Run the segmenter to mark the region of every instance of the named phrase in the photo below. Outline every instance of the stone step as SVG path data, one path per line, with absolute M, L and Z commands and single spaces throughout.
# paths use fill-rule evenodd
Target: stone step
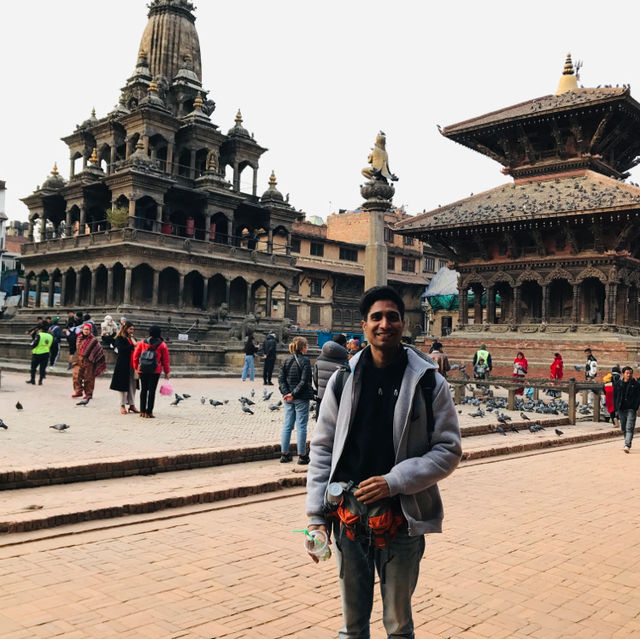
M 124 476 L 101 479 L 97 476 L 84 475 L 85 481 L 10 490 L 3 492 L 0 502 L 0 534 L 26 532 L 81 522 L 148 513 L 191 505 L 222 501 L 231 498 L 277 492 L 292 487 L 304 487 L 306 480 L 306 467 L 295 464 L 280 464 L 278 459 L 264 459 L 259 461 L 223 464 L 211 467 L 155 473 L 149 466 L 146 474 Z M 465 437 L 463 441 L 463 463 L 515 455 L 529 454 L 571 445 L 586 445 L 620 436 L 619 430 L 606 425 L 589 422 L 574 426 L 562 425 L 563 435 L 557 436 L 553 425 L 533 434 L 526 431 L 504 435 L 497 433 Z M 167 457 L 164 471 L 170 467 L 179 468 L 179 459 L 186 456 L 177 456 L 174 463 Z M 131 470 L 149 460 L 127 460 Z M 78 478 L 81 468 L 88 469 L 87 465 L 74 467 Z M 227 450 L 227 459 L 233 459 L 231 452 Z M 72 467 L 66 470 L 69 476 L 74 472 Z

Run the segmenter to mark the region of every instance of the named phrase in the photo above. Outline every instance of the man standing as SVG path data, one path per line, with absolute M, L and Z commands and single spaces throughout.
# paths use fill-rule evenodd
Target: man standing
M 473 367 L 478 363 L 480 359 L 484 359 L 484 365 L 486 369 L 486 377 L 488 377 L 492 369 L 492 361 L 491 356 L 487 349 L 486 344 L 482 344 L 479 350 L 474 354 L 473 361 Z
M 595 381 L 597 376 L 598 368 L 597 360 L 593 354 L 590 348 L 586 348 L 584 352 L 586 356 L 585 373 L 585 377 L 586 381 Z
M 621 372 L 622 377 L 614 384 L 614 406 L 620 422 L 622 434 L 625 438 L 624 452 L 629 454 L 634 433 L 637 412 L 640 405 L 640 384 L 637 380 L 633 378 L 633 369 L 628 366 L 624 366 Z
M 49 359 L 51 346 L 53 341 L 53 337 L 45 328 L 44 323 L 37 327 L 36 332 L 31 343 L 32 349 L 32 353 L 30 373 L 30 379 L 25 382 L 29 384 L 35 384 L 35 377 L 36 371 L 39 367 L 39 378 L 38 385 L 42 385 L 43 380 L 46 375 L 46 369 Z
M 335 371 L 339 368 L 348 366 L 349 361 L 348 352 L 346 348 L 347 341 L 345 335 L 341 334 L 336 334 L 332 340 L 328 341 L 322 346 L 321 353 L 318 357 L 313 367 L 312 375 L 313 381 L 316 391 L 316 405 L 315 418 L 317 419 L 321 402 L 323 397 L 329 380 Z
M 447 372 L 451 369 L 447 355 L 443 353 L 443 345 L 439 341 L 435 341 L 432 345 L 432 349 L 429 355 L 434 361 L 438 365 L 438 369 L 441 375 L 446 378 L 447 376 Z
M 277 344 L 275 334 L 270 332 L 263 343 L 263 354 L 262 356 L 264 361 L 263 366 L 263 386 L 273 385 L 272 381 L 271 381 L 276 359 L 276 354 Z
M 56 365 L 60 350 L 60 342 L 62 338 L 62 328 L 58 325 L 59 317 L 53 317 L 48 331 L 53 338 L 50 350 L 50 355 L 49 366 L 53 369 Z
M 411 603 L 425 544 L 423 534 L 441 532 L 443 509 L 436 483 L 455 470 L 461 456 L 460 433 L 456 411 L 446 382 L 436 371 L 436 366 L 413 349 L 403 346 L 401 341 L 404 325 L 404 303 L 393 287 L 381 286 L 367 290 L 360 301 L 362 327 L 369 345 L 350 360 L 351 373 L 341 389 L 337 387 L 340 374 L 334 374 L 327 385 L 311 447 L 306 506 L 310 530 L 323 529 L 328 535 L 333 521 L 344 625 L 338 636 L 342 639 L 368 637 L 376 570 L 380 578 L 384 624 L 388 637 L 414 638 Z M 326 487 L 333 482 L 341 482 L 345 497 L 356 503 L 361 514 L 355 523 L 329 516 L 325 504 Z M 379 513 L 390 525 L 373 533 L 370 518 Z M 427 393 L 423 377 L 431 384 Z

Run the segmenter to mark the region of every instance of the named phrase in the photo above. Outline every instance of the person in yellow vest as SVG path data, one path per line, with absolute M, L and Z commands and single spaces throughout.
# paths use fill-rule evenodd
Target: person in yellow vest
M 486 377 L 488 377 L 492 369 L 492 361 L 490 353 L 489 353 L 485 344 L 482 344 L 480 348 L 474 355 L 473 360 L 474 368 L 481 358 L 484 362 L 484 365 L 486 369 Z
M 30 379 L 25 382 L 29 384 L 35 384 L 35 377 L 36 371 L 39 367 L 39 379 L 38 384 L 41 385 L 46 375 L 46 368 L 49 360 L 50 352 L 53 341 L 53 337 L 46 329 L 43 325 L 39 325 L 31 342 L 32 350 L 32 354 L 30 372 Z

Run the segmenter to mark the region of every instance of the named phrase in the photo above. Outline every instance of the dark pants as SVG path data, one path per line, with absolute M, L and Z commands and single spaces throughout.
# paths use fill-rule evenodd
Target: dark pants
M 265 384 L 271 382 L 271 380 L 275 364 L 275 360 L 276 360 L 275 356 L 272 357 L 268 356 L 264 361 L 263 372 L 263 380 Z
M 152 414 L 155 400 L 155 395 L 160 375 L 159 373 L 140 373 L 140 385 L 141 389 L 140 394 L 140 412 L 146 414 Z
M 49 357 L 49 365 L 54 367 L 57 361 L 60 350 L 60 346 L 59 342 L 54 339 L 54 340 L 51 346 Z
M 39 366 L 39 381 L 42 381 L 45 377 L 46 368 L 49 360 L 49 352 L 45 353 L 37 354 L 32 354 L 31 362 L 30 377 L 30 381 L 35 384 L 35 377 L 36 371 Z

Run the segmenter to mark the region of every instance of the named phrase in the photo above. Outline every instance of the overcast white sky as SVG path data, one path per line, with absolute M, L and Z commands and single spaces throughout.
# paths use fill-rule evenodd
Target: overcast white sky
M 636 2 L 472 1 L 445 2 L 357 0 L 313 2 L 302 0 L 196 0 L 196 24 L 201 42 L 204 87 L 217 105 L 211 120 L 226 133 L 240 106 L 246 128 L 255 134 L 256 141 L 270 150 L 262 156 L 258 192 L 264 191 L 272 168 L 276 172 L 279 190 L 289 194 L 292 206 L 322 217 L 340 208 L 356 208 L 361 202 L 359 186 L 364 180 L 360 174 L 379 128 L 386 132 L 391 170 L 399 176 L 394 202 L 414 214 L 505 183 L 497 163 L 441 137 L 437 128 L 516 103 L 555 92 L 567 52 L 584 61 L 580 82 L 586 86 L 630 83 L 640 95 Z M 32 192 L 48 175 L 55 161 L 65 179 L 69 173 L 68 149 L 60 140 L 95 110 L 101 118 L 118 102 L 119 91 L 135 67 L 140 39 L 147 20 L 146 0 L 28 0 L 4 2 L 0 14 L 0 59 L 2 84 L 2 116 L 0 120 L 0 178 L 7 182 L 6 212 L 10 219 L 27 219 L 27 209 L 18 199 Z M 631 179 L 640 181 L 640 167 Z

